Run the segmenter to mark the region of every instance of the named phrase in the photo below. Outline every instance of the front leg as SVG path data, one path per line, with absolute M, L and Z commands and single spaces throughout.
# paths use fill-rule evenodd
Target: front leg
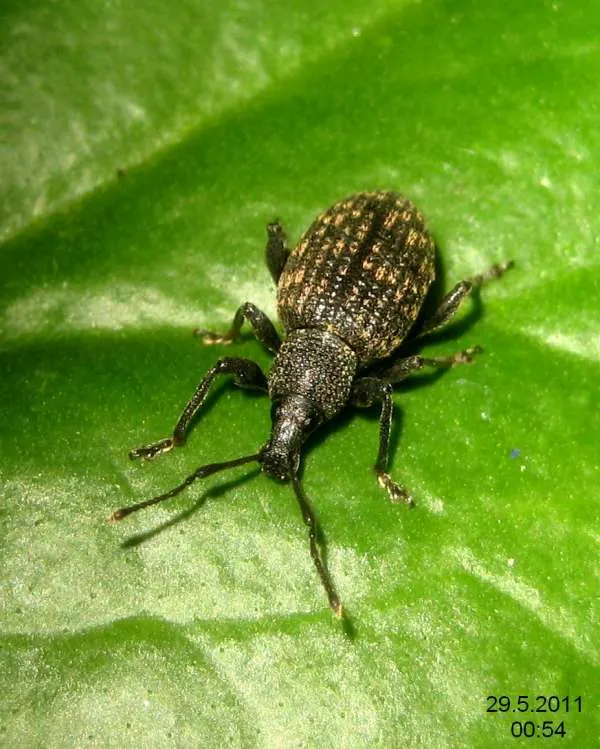
M 402 502 L 412 506 L 413 501 L 407 489 L 394 482 L 387 472 L 389 460 L 389 445 L 391 432 L 393 413 L 392 387 L 390 383 L 375 377 L 364 377 L 354 381 L 350 402 L 359 407 L 368 407 L 378 402 L 383 403 L 380 418 L 379 443 L 378 453 L 374 469 L 380 486 L 386 489 L 392 502 L 397 503 Z
M 403 502 L 412 506 L 414 503 L 407 489 L 394 482 L 387 472 L 389 460 L 389 445 L 393 415 L 392 384 L 402 381 L 412 372 L 427 366 L 438 368 L 448 368 L 457 364 L 470 363 L 474 355 L 481 351 L 480 347 L 474 346 L 451 356 L 443 357 L 425 357 L 417 355 L 407 357 L 396 362 L 376 376 L 369 376 L 358 379 L 354 382 L 350 398 L 351 403 L 359 407 L 368 407 L 377 402 L 382 402 L 380 421 L 379 450 L 374 468 L 380 485 L 387 490 L 392 502 Z
M 236 312 L 230 330 L 224 334 L 219 334 L 203 329 L 197 329 L 193 330 L 194 335 L 202 337 L 205 344 L 227 344 L 235 341 L 239 334 L 244 320 L 249 321 L 258 340 L 269 352 L 276 354 L 281 344 L 281 340 L 273 324 L 264 312 L 249 302 L 245 302 Z
M 205 401 L 211 384 L 216 377 L 222 375 L 233 375 L 235 384 L 241 387 L 261 390 L 267 393 L 267 379 L 257 363 L 247 359 L 227 357 L 219 360 L 208 372 L 198 385 L 194 394 L 185 407 L 175 427 L 172 435 L 157 442 L 131 450 L 129 454 L 131 459 L 139 458 L 152 459 L 184 443 L 192 420 Z

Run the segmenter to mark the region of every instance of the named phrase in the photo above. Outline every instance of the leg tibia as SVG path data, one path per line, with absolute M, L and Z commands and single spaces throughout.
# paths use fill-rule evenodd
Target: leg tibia
M 185 407 L 175 427 L 172 435 L 157 442 L 131 450 L 129 454 L 131 458 L 153 459 L 177 446 L 182 445 L 185 441 L 189 427 L 194 417 L 205 401 L 212 383 L 217 376 L 224 375 L 233 375 L 235 384 L 241 387 L 257 389 L 267 392 L 267 379 L 257 363 L 247 359 L 227 357 L 218 361 L 208 372 L 198 385 L 194 394 Z
M 425 321 L 418 337 L 425 336 L 438 329 L 448 322 L 455 314 L 463 300 L 474 290 L 478 289 L 489 280 L 501 277 L 506 271 L 515 264 L 511 261 L 507 261 L 503 263 L 492 265 L 487 271 L 473 276 L 458 283 L 441 301 L 437 309 L 429 320 Z
M 473 362 L 473 357 L 482 351 L 481 347 L 477 346 L 473 346 L 449 356 L 443 357 L 426 357 L 419 355 L 415 355 L 404 358 L 397 361 L 388 368 L 378 373 L 378 377 L 392 384 L 396 384 L 402 381 L 413 372 L 428 366 L 434 367 L 440 369 L 449 368 L 455 365 L 469 363 Z
M 389 445 L 392 425 L 393 411 L 392 389 L 391 384 L 375 377 L 365 377 L 355 381 L 351 397 L 351 402 L 359 407 L 368 407 L 378 402 L 382 404 L 380 419 L 379 442 L 378 454 L 374 467 L 379 485 L 387 491 L 392 502 L 412 505 L 412 498 L 407 490 L 392 480 L 387 471 L 389 460 Z
M 245 302 L 236 312 L 230 329 L 227 333 L 221 334 L 202 329 L 194 329 L 194 335 L 202 337 L 205 344 L 227 344 L 236 340 L 239 335 L 244 319 L 249 321 L 258 340 L 270 353 L 276 353 L 280 346 L 281 340 L 274 326 L 265 313 L 250 302 Z

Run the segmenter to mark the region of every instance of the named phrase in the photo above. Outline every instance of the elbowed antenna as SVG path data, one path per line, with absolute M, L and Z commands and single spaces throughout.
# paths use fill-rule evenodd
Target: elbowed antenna
M 343 614 L 343 607 L 328 571 L 317 542 L 317 524 L 308 500 L 301 486 L 300 480 L 295 470 L 290 470 L 290 476 L 292 485 L 302 513 L 303 519 L 309 530 L 310 554 L 328 598 L 330 607 L 337 618 L 341 618 Z M 262 452 L 220 463 L 208 464 L 199 468 L 185 479 L 182 483 L 163 494 L 135 504 L 118 509 L 107 518 L 109 522 L 120 521 L 128 515 L 176 496 L 198 479 L 202 479 L 223 470 L 252 462 L 261 462 Z
M 190 475 L 180 484 L 164 494 L 155 497 L 117 510 L 108 517 L 108 522 L 114 522 L 119 521 L 130 514 L 169 499 L 175 496 L 192 484 L 195 480 L 205 478 L 213 474 L 231 467 L 241 465 L 259 460 L 260 453 L 255 454 L 220 463 L 208 464 L 197 469 L 194 473 Z
M 319 550 L 317 543 L 317 524 L 308 500 L 303 490 L 297 473 L 292 472 L 291 476 L 291 480 L 296 497 L 299 503 L 305 524 L 308 526 L 309 532 L 310 554 L 318 573 L 323 586 L 327 594 L 330 607 L 337 618 L 343 618 L 343 606 L 336 591 L 323 558 Z

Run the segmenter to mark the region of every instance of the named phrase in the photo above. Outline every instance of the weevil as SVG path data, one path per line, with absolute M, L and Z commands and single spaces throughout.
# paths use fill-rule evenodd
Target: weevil
M 193 331 L 208 344 L 230 344 L 237 339 L 244 321 L 249 322 L 258 340 L 275 358 L 268 376 L 249 358 L 221 357 L 202 379 L 177 422 L 171 436 L 130 451 L 130 458 L 152 459 L 184 444 L 192 420 L 204 403 L 214 379 L 229 374 L 237 386 L 263 391 L 270 397 L 272 426 L 270 438 L 256 453 L 227 461 L 201 466 L 176 487 L 159 496 L 115 511 L 109 520 L 119 520 L 133 512 L 171 498 L 197 480 L 229 468 L 256 461 L 267 476 L 291 483 L 308 530 L 310 554 L 335 615 L 342 616 L 343 607 L 323 557 L 316 520 L 298 476 L 303 443 L 312 432 L 351 404 L 359 408 L 381 405 L 378 450 L 373 472 L 393 502 L 413 503 L 409 492 L 388 474 L 389 448 L 393 411 L 392 386 L 423 367 L 446 368 L 471 361 L 480 348 L 476 346 L 445 357 L 402 356 L 402 343 L 428 336 L 450 320 L 465 297 L 487 280 L 501 276 L 513 263 L 494 264 L 485 272 L 459 282 L 442 300 L 429 318 L 414 326 L 435 276 L 435 245 L 421 214 L 410 201 L 393 191 L 362 192 L 337 202 L 316 218 L 291 252 L 279 221 L 267 225 L 266 264 L 277 286 L 277 310 L 286 335 L 283 341 L 268 316 L 249 301 L 237 308 L 230 330 L 222 335 L 206 330 Z

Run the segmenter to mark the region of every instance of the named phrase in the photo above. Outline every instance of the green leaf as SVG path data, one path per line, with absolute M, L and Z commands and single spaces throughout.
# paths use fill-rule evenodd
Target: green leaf
M 41 2 L 3 5 L 0 54 L 8 85 L 0 258 L 2 424 L 0 742 L 7 746 L 190 746 L 505 747 L 514 721 L 565 723 L 564 745 L 592 746 L 600 732 L 597 709 L 600 655 L 598 600 L 600 370 L 597 172 L 600 56 L 594 3 L 490 2 L 261 3 L 89 4 Z M 235 348 L 205 347 L 190 334 L 195 326 L 226 329 L 237 306 L 248 299 L 275 316 L 274 289 L 263 262 L 266 222 L 279 216 L 294 241 L 317 213 L 339 197 L 364 189 L 399 189 L 421 207 L 439 244 L 445 288 L 501 259 L 514 258 L 516 268 L 465 306 L 458 322 L 426 349 L 443 355 L 480 343 L 485 351 L 475 362 L 437 377 L 418 376 L 398 390 L 392 475 L 412 489 L 417 509 L 390 505 L 371 473 L 377 447 L 377 413 L 346 413 L 316 436 L 305 453 L 304 484 L 326 534 L 330 571 L 349 614 L 345 628 L 333 619 L 309 556 L 306 530 L 290 488 L 244 467 L 197 484 L 174 500 L 112 526 L 104 521 L 113 509 L 169 490 L 199 465 L 254 452 L 269 436 L 269 401 L 224 384 L 216 387 L 185 448 L 148 465 L 129 462 L 127 449 L 167 435 L 194 387 L 218 356 L 235 351 L 268 367 L 269 357 L 249 334 Z M 561 697 L 559 712 L 488 712 L 492 695 Z

